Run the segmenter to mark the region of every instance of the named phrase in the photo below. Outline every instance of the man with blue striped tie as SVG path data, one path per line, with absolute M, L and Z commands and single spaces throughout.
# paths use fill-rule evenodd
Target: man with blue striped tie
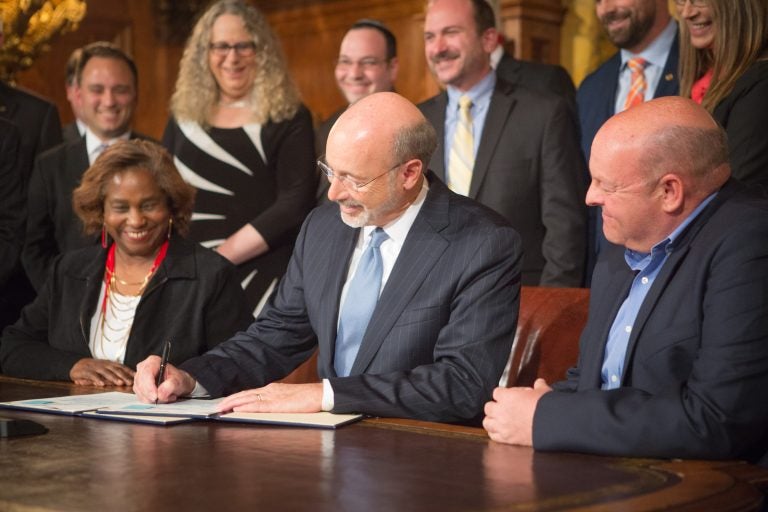
M 165 382 L 156 388 L 154 378 L 160 366 L 156 355 L 139 364 L 134 389 L 141 400 L 166 402 L 187 394 L 231 395 L 221 403 L 220 410 L 290 412 L 352 412 L 450 422 L 476 422 L 506 363 L 515 331 L 519 304 L 521 239 L 502 217 L 472 200 L 452 192 L 425 167 L 436 146 L 436 132 L 412 103 L 392 92 L 380 92 L 360 100 L 343 113 L 329 134 L 326 159 L 317 163 L 330 182 L 329 203 L 315 209 L 305 220 L 285 277 L 254 324 L 215 349 L 176 368 L 168 365 Z M 321 384 L 268 384 L 285 376 L 317 349 Z

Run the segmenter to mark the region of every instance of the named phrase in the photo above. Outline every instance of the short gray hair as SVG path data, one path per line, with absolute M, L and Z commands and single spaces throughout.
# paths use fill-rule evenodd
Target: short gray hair
M 425 170 L 427 169 L 431 158 L 437 146 L 437 136 L 434 128 L 429 121 L 423 120 L 415 124 L 406 126 L 402 128 L 395 134 L 393 148 L 393 152 L 397 163 L 403 163 L 411 159 L 417 159 L 421 161 Z

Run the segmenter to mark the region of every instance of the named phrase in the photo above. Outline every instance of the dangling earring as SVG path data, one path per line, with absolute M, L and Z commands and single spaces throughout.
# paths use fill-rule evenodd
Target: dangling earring
M 102 227 L 101 238 L 101 244 L 104 249 L 106 249 L 108 244 L 106 229 L 105 225 L 104 223 Z
M 172 218 L 169 218 L 169 223 L 167 235 L 167 239 L 170 240 L 172 232 L 172 227 L 173 223 Z

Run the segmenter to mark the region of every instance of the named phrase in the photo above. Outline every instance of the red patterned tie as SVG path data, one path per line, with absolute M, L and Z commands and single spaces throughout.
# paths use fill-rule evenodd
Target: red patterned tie
M 647 84 L 644 73 L 647 62 L 645 59 L 638 57 L 627 60 L 627 65 L 631 71 L 631 85 L 626 99 L 624 105 L 624 111 L 643 102 Z

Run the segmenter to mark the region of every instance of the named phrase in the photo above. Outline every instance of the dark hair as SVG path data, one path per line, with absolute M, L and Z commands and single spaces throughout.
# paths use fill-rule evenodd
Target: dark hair
M 480 35 L 490 28 L 495 28 L 496 24 L 495 15 L 493 9 L 487 0 L 471 0 L 477 32 Z
M 103 41 L 98 41 L 87 45 L 82 48 L 81 55 L 76 70 L 77 83 L 80 85 L 82 81 L 82 73 L 87 63 L 91 58 L 96 57 L 114 59 L 122 61 L 128 66 L 132 73 L 134 80 L 134 86 L 138 89 L 138 71 L 136 65 L 132 59 L 118 47 L 111 43 Z
M 77 76 L 77 72 L 81 58 L 82 54 L 82 48 L 77 48 L 71 53 L 66 65 L 65 76 L 65 83 L 68 87 L 75 83 Z
M 353 23 L 349 30 L 368 28 L 375 30 L 382 34 L 386 41 L 387 55 L 386 53 L 387 60 L 391 60 L 397 56 L 397 43 L 394 35 L 384 23 L 378 20 L 366 18 L 362 18 Z
M 159 144 L 145 140 L 121 140 L 108 147 L 84 173 L 81 184 L 73 192 L 73 209 L 83 223 L 85 234 L 90 235 L 98 232 L 102 227 L 104 220 L 104 201 L 106 197 L 106 187 L 112 177 L 126 171 L 142 169 L 149 172 L 166 197 L 175 229 L 182 235 L 187 235 L 194 202 L 195 189 L 185 182 L 174 165 L 171 155 Z

